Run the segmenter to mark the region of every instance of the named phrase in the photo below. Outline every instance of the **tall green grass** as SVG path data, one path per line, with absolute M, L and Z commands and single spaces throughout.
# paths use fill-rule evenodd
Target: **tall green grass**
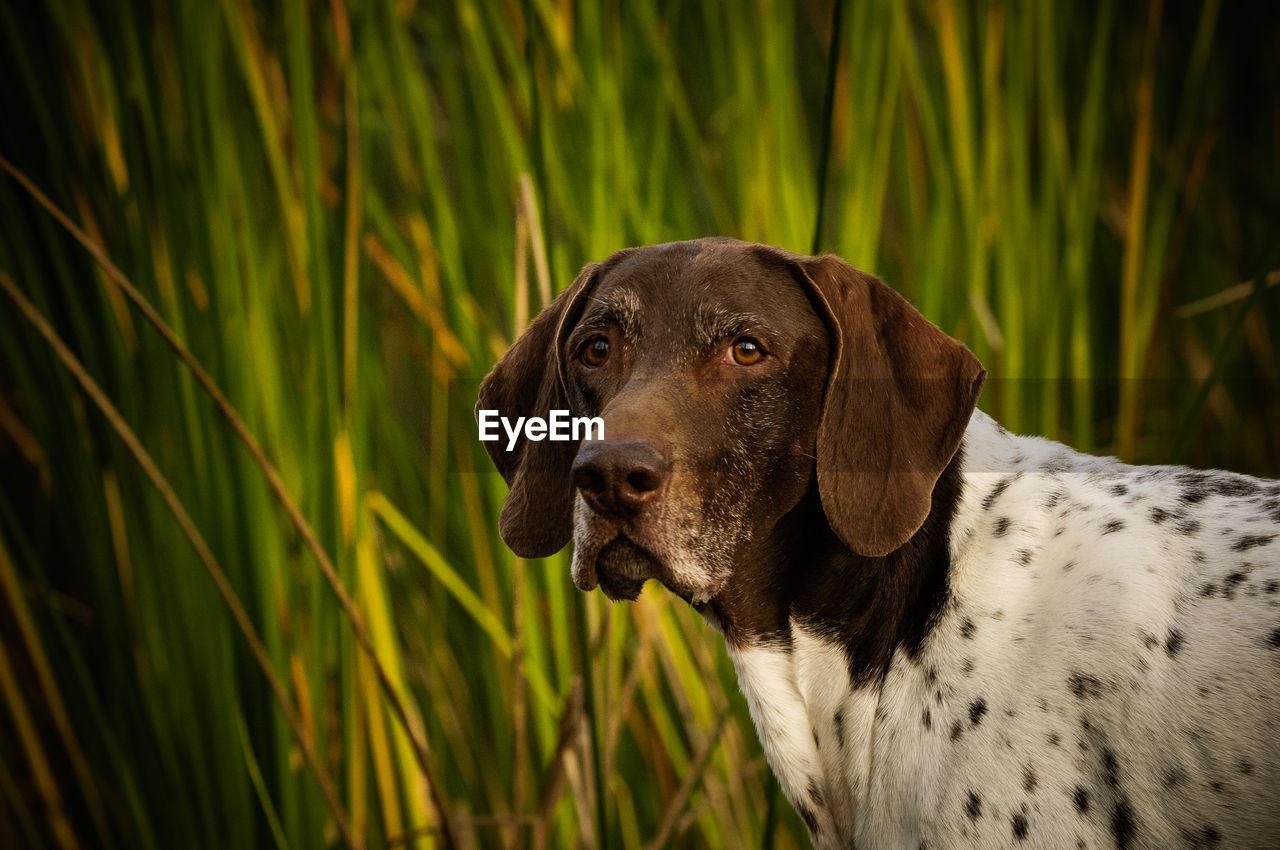
M 511 2 L 438 4 L 286 1 L 278 12 L 245 2 L 110 5 L 71 0 L 32 10 L 0 5 L 0 154 L 8 164 L 0 188 L 0 846 L 87 847 L 806 846 L 802 825 L 778 799 L 719 639 L 686 607 L 650 587 L 637 604 L 615 607 L 573 591 L 563 556 L 527 563 L 511 556 L 494 533 L 504 488 L 477 447 L 471 411 L 478 379 L 581 264 L 623 246 L 721 233 L 807 251 L 814 243 L 882 276 L 978 353 L 994 376 L 982 405 L 1010 426 L 1141 461 L 1174 459 L 1277 474 L 1276 353 L 1277 94 L 1264 46 L 1278 27 L 1226 5 L 863 3 L 714 4 Z

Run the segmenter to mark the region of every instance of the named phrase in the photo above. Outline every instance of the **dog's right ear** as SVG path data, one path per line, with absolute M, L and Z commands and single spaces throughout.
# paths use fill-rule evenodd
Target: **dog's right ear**
M 573 491 L 571 465 L 579 446 L 569 441 L 530 441 L 521 436 L 511 450 L 507 452 L 507 437 L 502 434 L 499 440 L 482 443 L 510 489 L 500 514 L 499 529 L 502 539 L 516 555 L 527 558 L 548 557 L 563 548 L 571 538 Z M 559 363 L 561 342 L 580 316 L 587 292 L 591 289 L 601 265 L 593 263 L 584 267 L 571 286 L 536 317 L 481 383 L 475 412 L 492 409 L 513 422 L 518 417 L 548 417 L 551 409 L 569 409 Z

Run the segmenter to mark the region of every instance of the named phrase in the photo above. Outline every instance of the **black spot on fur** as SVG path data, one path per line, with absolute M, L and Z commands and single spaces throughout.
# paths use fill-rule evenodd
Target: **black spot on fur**
M 1077 786 L 1074 791 L 1073 796 L 1073 801 L 1076 809 L 1079 813 L 1083 814 L 1088 812 L 1090 803 L 1088 791 L 1081 786 Z
M 981 815 L 981 798 L 971 789 L 968 793 L 965 805 L 965 811 L 971 821 L 976 822 Z
M 1063 573 L 1070 572 L 1076 565 L 1076 561 L 1070 560 L 1063 565 L 1061 569 Z
M 1218 590 L 1217 586 L 1213 583 L 1205 583 L 1200 588 L 1200 596 L 1205 598 L 1213 596 Z
M 1110 749 L 1104 749 L 1102 754 L 1104 773 L 1106 781 L 1108 786 L 1114 789 L 1118 788 L 1119 784 L 1119 768 L 1118 763 L 1114 754 Z
M 1159 643 L 1158 639 L 1154 634 L 1144 631 L 1142 633 L 1142 641 L 1145 647 L 1149 649 L 1153 648 Z
M 1254 768 L 1253 764 L 1247 760 L 1240 760 L 1238 764 L 1238 771 L 1243 775 L 1251 775 Z
M 1217 829 L 1212 825 L 1206 824 L 1201 830 L 1199 837 L 1199 843 L 1207 847 L 1215 847 L 1219 845 L 1221 841 L 1221 836 Z
M 1021 841 L 1026 839 L 1028 831 L 1028 823 L 1026 817 L 1020 813 L 1015 813 L 1012 817 L 1011 821 L 1013 834 L 1016 840 Z
M 1034 558 L 1034 551 L 1030 549 L 1023 549 L 1018 551 L 1016 557 L 1016 561 L 1023 567 L 1029 566 Z
M 962 735 L 963 727 L 961 721 L 956 721 L 953 725 L 950 731 L 950 740 L 954 742 L 958 740 Z
M 1009 529 L 1011 521 L 1008 517 L 1002 517 L 997 519 L 993 526 L 992 533 L 994 537 L 1002 537 Z
M 967 639 L 972 639 L 976 631 L 976 626 L 972 619 L 966 617 L 961 625 L 960 632 L 961 636 Z
M 808 829 L 811 835 L 816 835 L 818 830 L 817 820 L 813 811 L 803 804 L 798 804 L 796 807 L 797 812 L 800 816 Z
M 1180 630 L 1176 629 L 1171 629 L 1168 634 L 1164 643 L 1164 647 L 1166 652 L 1170 658 L 1175 657 L 1184 645 L 1184 637 Z
M 813 741 L 816 749 L 820 749 L 820 742 L 819 735 L 816 729 L 814 729 L 812 735 L 813 733 Z
M 990 510 L 995 502 L 1016 479 L 1016 475 L 1004 479 L 997 483 L 990 493 L 986 497 L 983 502 L 983 510 Z
M 1230 600 L 1235 598 L 1237 587 L 1247 579 L 1248 571 L 1236 571 L 1224 577 L 1221 588 L 1221 597 Z
M 1266 582 L 1263 589 L 1268 594 L 1274 594 L 1278 591 L 1280 591 L 1280 581 L 1271 580 Z
M 1103 528 L 1101 534 L 1108 534 L 1120 531 L 1125 528 L 1125 524 L 1123 520 L 1115 519 L 1108 522 Z
M 985 699 L 981 697 L 971 703 L 969 711 L 970 722 L 974 726 L 980 725 L 981 721 L 987 710 L 987 705 Z
M 1272 534 L 1270 535 L 1242 535 L 1231 547 L 1233 551 L 1240 552 L 1269 544 L 1277 535 Z
M 1216 793 L 1222 793 L 1225 789 L 1225 785 L 1220 781 L 1212 781 L 1209 783 L 1211 789 Z
M 1192 519 L 1186 519 L 1179 522 L 1176 527 L 1177 533 L 1187 536 L 1198 534 L 1202 526 L 1198 520 Z
M 1056 747 L 1060 745 L 1061 738 L 1058 732 L 1052 731 L 1047 736 L 1046 741 L 1052 746 Z
M 1128 486 L 1124 484 L 1115 484 L 1110 487 L 1109 491 L 1112 496 L 1121 497 L 1129 493 Z
M 1186 781 L 1187 775 L 1185 771 L 1180 767 L 1167 767 L 1164 772 L 1163 781 L 1165 788 L 1174 788 Z
M 1127 799 L 1121 798 L 1115 808 L 1112 819 L 1112 829 L 1118 850 L 1127 850 L 1132 844 L 1136 828 L 1134 815 Z
M 1153 507 L 1149 513 L 1149 517 L 1152 522 L 1156 524 L 1161 524 L 1172 515 L 1169 511 L 1160 507 Z
M 932 727 L 932 721 L 930 709 L 926 707 L 922 714 L 922 724 L 926 730 L 931 731 Z
M 1079 699 L 1092 698 L 1099 698 L 1103 692 L 1103 686 L 1101 681 L 1090 675 L 1078 672 L 1073 672 L 1068 679 L 1068 685 L 1073 695 Z
M 843 709 L 838 709 L 833 716 L 833 723 L 837 740 L 838 747 L 842 749 L 845 747 L 845 734 L 843 726 Z
M 1234 475 L 1225 475 L 1207 476 L 1208 489 L 1214 494 L 1229 497 L 1243 497 L 1255 495 L 1259 492 L 1259 485 Z
M 811 778 L 808 784 L 808 792 L 810 800 L 816 809 L 826 809 L 825 797 L 816 780 Z
M 963 675 L 967 676 L 971 675 L 975 668 L 975 662 L 973 658 L 966 658 L 963 663 L 962 670 Z
M 1179 497 L 1182 502 L 1189 504 L 1198 504 L 1210 495 L 1210 491 L 1199 483 L 1192 483 L 1185 488 Z
M 1034 792 L 1038 784 L 1038 778 L 1036 773 L 1030 765 L 1024 765 L 1023 772 L 1023 787 L 1025 792 L 1029 794 Z
M 1276 649 L 1280 649 L 1280 627 L 1272 631 L 1268 639 L 1268 642 L 1271 647 Z
M 1064 452 L 1053 457 L 1042 463 L 1041 469 L 1048 473 L 1055 475 L 1070 471 L 1073 467 L 1073 463 L 1069 455 Z

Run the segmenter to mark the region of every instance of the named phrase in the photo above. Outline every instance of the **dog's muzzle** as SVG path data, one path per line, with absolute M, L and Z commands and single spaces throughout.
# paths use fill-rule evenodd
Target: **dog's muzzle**
M 635 599 L 648 578 L 660 577 L 661 565 L 652 552 L 634 540 L 630 533 L 643 525 L 644 517 L 660 499 L 668 484 L 670 465 L 661 451 L 646 439 L 588 441 L 580 449 L 572 468 L 572 480 L 590 514 L 582 518 L 576 545 L 575 582 L 580 589 L 591 590 L 597 583 L 610 599 Z

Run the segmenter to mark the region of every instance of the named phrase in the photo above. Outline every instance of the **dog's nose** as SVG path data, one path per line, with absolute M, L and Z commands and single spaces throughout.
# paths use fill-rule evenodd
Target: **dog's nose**
M 641 440 L 617 441 L 588 441 L 581 448 L 572 466 L 572 479 L 575 486 L 594 510 L 601 514 L 622 518 L 632 517 L 661 490 L 667 479 L 669 465 L 662 453 L 649 442 Z

